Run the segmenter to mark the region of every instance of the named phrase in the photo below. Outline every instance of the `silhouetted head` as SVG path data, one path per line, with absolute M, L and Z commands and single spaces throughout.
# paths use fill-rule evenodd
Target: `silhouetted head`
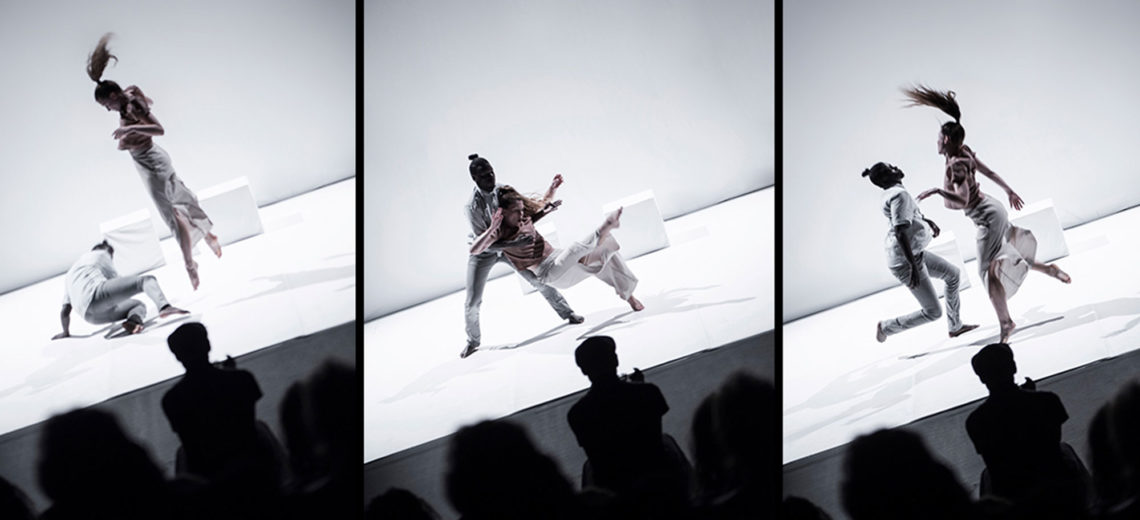
M 575 349 L 575 360 L 577 365 L 581 370 L 583 374 L 588 376 L 592 380 L 598 377 L 611 376 L 616 376 L 618 361 L 615 341 L 610 336 L 591 336 Z
M 871 434 L 859 436 L 848 445 L 844 456 L 841 495 L 843 506 L 852 520 L 896 520 L 921 518 L 938 519 L 952 519 L 969 518 L 971 504 L 969 496 L 949 468 L 934 458 L 919 435 L 903 430 L 880 430 Z
M 1014 375 L 1017 371 L 1012 350 L 1008 344 L 1002 343 L 994 343 L 986 346 L 971 358 L 971 363 L 974 371 L 978 376 L 982 383 L 988 386 L 995 384 L 1012 383 Z
M 744 371 L 737 371 L 729 377 L 717 392 L 715 422 L 730 467 L 740 480 L 752 481 L 775 473 L 779 464 L 777 453 L 772 447 L 779 445 L 775 418 L 778 417 L 774 386 L 770 383 Z
M 1140 496 L 1140 382 L 1133 381 L 1126 384 L 1117 392 L 1108 405 L 1107 429 L 1113 447 L 1123 473 L 1127 478 L 1126 487 L 1133 496 Z
M 489 192 L 493 190 L 495 186 L 495 174 L 491 165 L 487 159 L 478 156 L 478 154 L 472 154 L 467 157 L 471 161 L 469 167 L 470 174 L 472 179 L 481 191 Z
M 542 518 L 556 518 L 555 513 L 565 512 L 573 507 L 573 489 L 569 481 L 563 476 L 554 460 L 537 450 L 526 431 L 518 425 L 505 421 L 484 421 L 474 425 L 463 427 L 452 436 L 448 452 L 448 465 L 445 475 L 446 494 L 453 507 L 467 520 L 516 520 Z
M 107 251 L 108 254 L 113 257 L 114 253 L 114 249 L 106 239 L 101 242 L 96 244 L 92 247 L 92 251 L 101 250 Z
M 109 510 L 116 512 L 138 512 L 143 502 L 162 500 L 161 492 L 164 487 L 164 480 L 161 471 L 142 447 L 127 436 L 114 415 L 98 409 L 84 408 L 54 416 L 45 423 L 41 434 L 38 467 L 38 479 L 45 493 L 56 505 L 65 504 L 88 508 L 92 518 L 134 518 L 135 516 L 109 514 Z
M 208 354 L 210 350 L 210 344 L 205 326 L 197 322 L 182 324 L 168 337 L 167 342 L 170 350 L 183 365 L 208 363 Z
M 868 178 L 874 184 L 882 189 L 886 189 L 899 183 L 904 177 L 904 173 L 897 167 L 888 163 L 878 162 L 871 167 L 866 169 L 862 172 L 862 176 Z

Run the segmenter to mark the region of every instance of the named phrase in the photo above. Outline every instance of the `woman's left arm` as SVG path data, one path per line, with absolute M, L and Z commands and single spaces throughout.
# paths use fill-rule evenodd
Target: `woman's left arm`
M 131 134 L 137 134 L 149 136 L 163 136 L 165 132 L 163 125 L 149 112 L 140 118 L 139 123 L 120 126 L 113 133 L 114 139 L 120 139 Z
M 1009 198 L 1010 206 L 1016 210 L 1021 210 L 1024 206 L 1024 202 L 1004 180 L 994 171 L 976 157 L 972 150 L 967 150 L 967 153 L 974 162 L 978 171 L 995 182 L 1000 187 L 1005 191 Z

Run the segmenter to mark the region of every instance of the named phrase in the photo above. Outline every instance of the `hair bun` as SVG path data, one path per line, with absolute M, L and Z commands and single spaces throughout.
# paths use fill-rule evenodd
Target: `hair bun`
M 473 161 L 474 160 L 478 158 L 479 158 L 478 154 L 470 154 L 468 157 L 468 159 Z
M 867 177 L 871 174 L 871 170 L 870 168 L 866 168 L 862 173 L 862 177 Z

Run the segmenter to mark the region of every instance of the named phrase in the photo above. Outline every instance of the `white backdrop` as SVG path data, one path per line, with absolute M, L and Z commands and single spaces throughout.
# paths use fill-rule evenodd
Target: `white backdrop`
M 1140 203 L 1134 150 L 1140 138 L 1140 60 L 1135 59 L 1140 45 L 1140 4 L 1122 0 L 1082 3 L 1064 1 L 956 2 L 950 10 L 945 3 L 892 0 L 856 3 L 839 0 L 804 0 L 784 4 L 784 153 L 783 196 L 784 322 L 836 305 L 897 283 L 886 269 L 882 243 L 888 226 L 879 209 L 880 191 L 859 174 L 876 161 L 891 162 L 906 171 L 905 185 L 914 193 L 941 184 L 943 158 L 937 154 L 936 140 L 940 124 L 949 118 L 931 107 L 905 108 L 899 88 L 915 82 L 957 91 L 967 143 L 1028 202 L 1053 197 L 1063 227 L 1070 227 Z M 973 257 L 975 229 L 964 214 L 944 209 L 940 200 L 932 199 L 920 205 L 926 215 L 968 242 L 969 259 Z M 982 189 L 1008 204 L 1006 196 L 994 183 L 980 176 Z
M 462 210 L 473 188 L 465 156 L 473 152 L 490 159 L 500 181 L 531 192 L 542 192 L 556 172 L 567 179 L 559 194 L 565 205 L 552 217 L 563 239 L 573 239 L 598 225 L 603 203 L 646 189 L 654 189 L 664 218 L 683 214 L 773 184 L 774 5 L 771 1 L 727 0 L 712 2 L 646 0 L 608 1 L 436 0 L 427 2 L 366 0 L 365 5 L 365 316 L 374 318 L 464 287 L 469 226 Z
M 0 48 L 5 49 L 0 91 L 0 231 L 6 245 L 0 252 L 0 293 L 58 274 L 99 239 L 98 222 L 152 206 L 128 153 L 117 149 L 111 135 L 119 120 L 93 100 L 94 83 L 85 74 L 86 59 L 103 32 L 116 32 L 110 48 L 121 60 L 109 66 L 104 76 L 125 86 L 137 83 L 154 102 L 153 111 L 168 133 L 155 141 L 170 153 L 177 173 L 196 191 L 241 175 L 248 176 L 258 203 L 264 205 L 355 175 L 355 4 L 350 0 L 228 0 L 91 2 L 83 0 L 48 0 L 40 2 L 0 0 Z

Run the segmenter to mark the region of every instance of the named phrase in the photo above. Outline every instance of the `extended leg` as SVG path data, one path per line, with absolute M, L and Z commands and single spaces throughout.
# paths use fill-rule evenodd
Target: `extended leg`
M 919 282 L 917 286 L 909 289 L 921 306 L 920 310 L 901 316 L 880 322 L 877 331 L 877 338 L 881 341 L 885 341 L 886 337 L 937 319 L 941 317 L 942 313 L 934 287 L 924 262 L 920 264 Z M 905 285 L 909 282 L 911 266 L 906 264 L 891 268 L 892 273 Z
M 526 280 L 541 294 L 560 317 L 569 321 L 574 324 L 582 323 L 585 319 L 580 316 L 575 314 L 565 299 L 556 288 L 547 285 L 538 280 L 535 274 L 528 269 L 525 269 L 516 271 Z
M 469 256 L 466 279 L 465 317 L 466 322 L 467 346 L 460 357 L 465 357 L 475 350 L 481 342 L 481 334 L 479 322 L 479 315 L 483 292 L 489 272 L 498 259 L 496 253 L 484 254 Z
M 999 320 L 1000 330 L 1000 342 L 1007 343 L 1010 336 L 1015 327 L 1015 325 L 1010 316 L 1004 287 L 1002 286 L 1000 276 L 1000 260 L 995 260 L 988 265 L 986 280 L 987 288 L 990 299 Z
M 956 337 L 978 327 L 978 325 L 963 325 L 960 316 L 960 299 L 959 294 L 960 272 L 955 266 L 938 255 L 928 252 L 924 252 L 924 265 L 931 277 L 941 279 L 945 284 L 945 302 L 948 330 L 951 337 Z
M 196 262 L 192 259 L 192 245 L 189 231 L 190 225 L 183 214 L 174 210 L 174 217 L 176 228 L 173 232 L 182 252 L 187 272 L 194 290 L 198 289 L 199 281 Z

